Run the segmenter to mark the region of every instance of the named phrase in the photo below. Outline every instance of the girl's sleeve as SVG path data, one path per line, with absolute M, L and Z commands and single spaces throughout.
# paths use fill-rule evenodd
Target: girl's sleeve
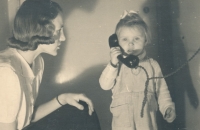
M 156 93 L 157 95 L 159 108 L 163 116 L 165 116 L 165 113 L 167 109 L 168 108 L 170 107 L 175 110 L 175 106 L 173 102 L 172 101 L 169 90 L 168 91 L 168 87 L 164 78 L 159 78 L 155 80 L 156 82 Z M 155 77 L 163 77 L 163 75 L 160 67 L 158 63 L 156 61 L 155 64 Z
M 17 117 L 18 112 L 20 105 L 21 96 L 21 92 L 19 80 L 17 76 L 13 70 L 11 68 L 7 67 L 0 67 L 0 122 L 3 123 L 11 123 L 15 121 Z
M 109 89 L 113 88 L 114 84 L 115 84 L 115 80 L 117 76 L 118 70 L 118 68 L 114 68 L 114 67 L 110 65 L 110 62 L 103 71 L 99 79 L 99 82 L 102 89 L 107 90 L 111 90 Z

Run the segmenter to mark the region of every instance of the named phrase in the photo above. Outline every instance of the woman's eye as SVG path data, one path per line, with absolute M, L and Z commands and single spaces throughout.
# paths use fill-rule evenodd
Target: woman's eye
M 57 35 L 60 35 L 61 29 L 57 31 Z
M 61 30 L 60 28 L 59 30 L 57 30 L 54 36 L 55 41 L 56 40 L 60 38 Z

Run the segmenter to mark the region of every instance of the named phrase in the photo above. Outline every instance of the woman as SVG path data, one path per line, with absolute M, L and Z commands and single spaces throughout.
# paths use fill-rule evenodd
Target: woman
M 5 50 L 0 52 L 0 120 L 0 130 L 20 130 L 27 126 L 32 122 L 35 122 L 46 116 L 62 106 L 66 104 L 77 107 L 78 109 L 83 110 L 84 109 L 83 105 L 79 104 L 79 100 L 86 102 L 88 106 L 89 114 L 91 115 L 93 111 L 93 105 L 90 99 L 88 99 L 85 95 L 81 94 L 64 93 L 59 95 L 45 104 L 41 105 L 34 110 L 34 105 L 42 78 L 44 67 L 43 59 L 40 54 L 45 53 L 55 56 L 57 55 L 57 51 L 61 44 L 61 42 L 65 41 L 65 37 L 63 31 L 63 27 L 62 10 L 60 6 L 55 2 L 48 0 L 26 0 L 21 6 L 18 11 L 15 17 L 14 21 L 13 36 L 9 40 L 8 46 L 10 46 Z

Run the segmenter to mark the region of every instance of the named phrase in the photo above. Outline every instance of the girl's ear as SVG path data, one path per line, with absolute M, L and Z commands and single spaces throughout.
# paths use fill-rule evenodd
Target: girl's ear
M 145 46 L 150 42 L 150 38 L 148 34 L 145 32 Z
M 145 47 L 148 43 L 147 38 L 145 38 Z

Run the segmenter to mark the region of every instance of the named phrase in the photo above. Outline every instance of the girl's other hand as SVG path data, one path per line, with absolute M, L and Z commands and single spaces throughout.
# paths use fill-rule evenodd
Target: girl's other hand
M 176 114 L 174 109 L 170 107 L 166 110 L 164 117 L 165 120 L 169 123 L 173 122 L 176 117 Z
M 119 61 L 117 58 L 117 56 L 122 54 L 120 47 L 112 47 L 110 50 L 110 56 L 112 64 L 117 65 Z

